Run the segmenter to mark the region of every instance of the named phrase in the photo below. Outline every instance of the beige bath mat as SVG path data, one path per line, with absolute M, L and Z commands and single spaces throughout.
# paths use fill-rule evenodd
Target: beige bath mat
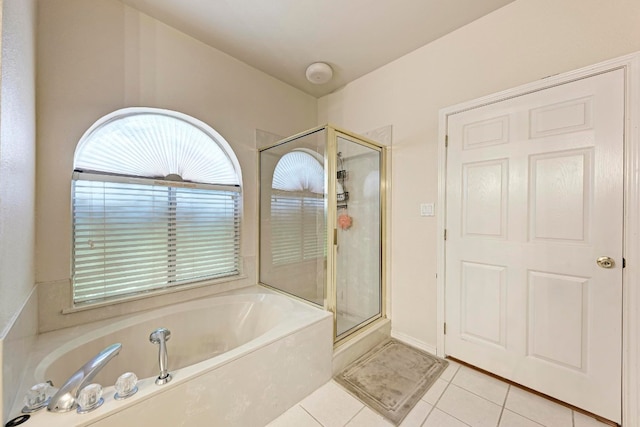
M 375 348 L 350 365 L 333 379 L 339 383 L 369 407 L 397 425 L 399 424 L 446 368 L 448 362 L 392 339 L 385 343 Z

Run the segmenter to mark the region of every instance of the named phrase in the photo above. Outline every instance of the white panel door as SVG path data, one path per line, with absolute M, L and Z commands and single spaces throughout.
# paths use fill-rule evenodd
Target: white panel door
M 446 191 L 446 354 L 619 423 L 621 418 L 621 344 L 622 290 L 624 72 L 617 70 L 448 116 L 447 186 Z M 602 268 L 595 261 L 604 255 L 615 260 L 612 268 Z

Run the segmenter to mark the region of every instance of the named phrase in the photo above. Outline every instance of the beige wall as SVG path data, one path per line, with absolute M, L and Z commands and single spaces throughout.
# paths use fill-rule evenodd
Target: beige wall
M 31 319 L 17 318 L 31 293 L 34 286 L 35 206 L 35 64 L 36 0 L 5 0 L 0 2 L 2 13 L 2 42 L 0 100 L 0 361 L 13 362 L 10 368 L 4 365 L 0 372 L 0 419 L 3 425 L 15 396 L 11 393 L 21 379 L 22 365 L 29 350 L 27 343 L 35 334 L 35 310 L 26 310 Z M 29 306 L 35 306 L 36 302 L 32 300 Z
M 0 113 L 0 338 L 4 335 L 4 331 L 34 286 L 35 200 L 35 1 L 5 0 L 3 5 Z
M 84 131 L 103 115 L 126 106 L 146 106 L 171 109 L 194 116 L 216 129 L 232 146 L 240 162 L 244 181 L 244 220 L 242 224 L 242 251 L 248 278 L 235 284 L 255 284 L 256 234 L 256 128 L 282 135 L 290 135 L 315 126 L 317 109 L 316 99 L 187 36 L 114 0 L 48 0 L 38 2 L 38 102 L 37 257 L 36 274 L 40 299 L 50 301 L 40 309 L 40 330 L 44 331 L 197 296 L 212 291 L 203 289 L 86 312 L 61 315 L 60 310 L 69 306 L 71 237 L 70 188 L 74 149 Z
M 517 0 L 509 5 L 401 58 L 351 83 L 341 90 L 319 100 L 319 122 L 329 122 L 360 132 L 391 123 L 393 127 L 392 178 L 391 317 L 394 332 L 407 336 L 427 347 L 436 348 L 436 238 L 436 218 L 419 217 L 419 203 L 437 201 L 437 159 L 438 111 L 444 107 L 618 56 L 640 50 L 640 3 L 636 0 Z

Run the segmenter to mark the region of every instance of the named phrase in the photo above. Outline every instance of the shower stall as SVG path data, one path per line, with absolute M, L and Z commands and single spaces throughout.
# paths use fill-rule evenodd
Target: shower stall
M 385 155 L 383 146 L 350 132 L 327 125 L 292 136 L 260 150 L 259 159 L 260 198 L 259 207 L 259 283 L 324 308 L 334 313 L 334 341 L 339 342 L 366 326 L 384 317 L 384 246 L 383 242 L 385 218 Z

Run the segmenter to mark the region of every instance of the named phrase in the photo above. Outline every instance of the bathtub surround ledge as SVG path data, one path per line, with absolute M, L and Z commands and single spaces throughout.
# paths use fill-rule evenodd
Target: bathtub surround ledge
M 244 256 L 243 261 L 243 267 L 240 275 L 231 277 L 208 284 L 171 288 L 166 291 L 135 296 L 108 304 L 100 304 L 85 309 L 77 310 L 70 306 L 72 300 L 70 279 L 65 279 L 39 283 L 37 287 L 39 301 L 47 301 L 47 304 L 41 304 L 38 308 L 38 333 L 43 333 L 65 328 L 82 325 L 94 321 L 136 313 L 196 299 L 205 298 L 215 295 L 255 285 L 255 257 Z
M 16 395 L 24 376 L 28 360 L 36 339 L 37 329 L 37 317 L 38 295 L 34 286 L 15 316 L 0 336 L 0 363 L 2 367 L 0 374 L 0 413 L 2 421 L 2 425 L 9 420 L 9 412 L 14 403 L 22 399 L 22 395 Z

